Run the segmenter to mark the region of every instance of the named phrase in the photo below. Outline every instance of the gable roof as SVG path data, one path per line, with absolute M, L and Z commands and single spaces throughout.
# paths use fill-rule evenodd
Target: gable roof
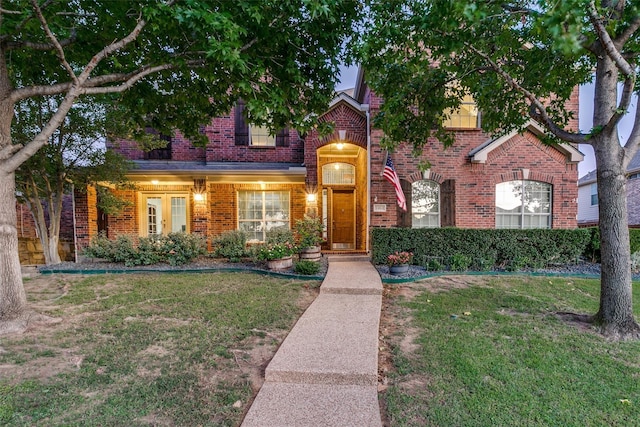
M 626 174 L 629 175 L 633 174 L 640 173 L 640 150 L 632 159 L 627 167 Z M 578 186 L 583 186 L 588 184 L 597 183 L 597 169 L 594 169 L 579 179 Z
M 338 93 L 336 97 L 331 101 L 326 111 L 319 116 L 321 117 L 327 114 L 335 108 L 341 103 L 345 103 L 354 110 L 360 114 L 363 115 L 369 108 L 368 104 L 362 104 L 352 97 L 343 91 L 343 92 Z
M 488 140 L 479 146 L 469 152 L 469 156 L 472 163 L 485 163 L 487 159 L 488 154 L 495 149 L 515 136 L 522 133 L 525 130 L 529 131 L 539 137 L 544 136 L 546 133 L 540 124 L 533 120 L 529 120 L 522 129 L 513 131 L 497 138 Z M 579 162 L 584 159 L 584 155 L 578 149 L 567 143 L 558 143 L 552 145 L 555 148 L 566 156 L 570 162 Z

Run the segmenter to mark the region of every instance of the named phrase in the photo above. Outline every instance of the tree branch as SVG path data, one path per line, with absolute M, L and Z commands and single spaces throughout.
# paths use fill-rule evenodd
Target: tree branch
M 63 48 L 57 38 L 53 33 L 50 28 L 36 0 L 31 0 L 32 6 L 41 24 L 43 30 L 51 41 L 55 50 L 60 61 L 62 66 L 64 67 L 71 78 L 75 83 L 78 83 L 75 73 L 66 59 L 65 54 Z
M 11 50 L 23 48 L 27 48 L 39 51 L 47 51 L 51 50 L 56 49 L 55 45 L 51 43 L 43 43 L 27 41 L 10 41 L 5 44 L 5 50 Z M 72 35 L 68 38 L 59 42 L 60 47 L 66 47 L 70 45 L 76 41 L 77 37 L 75 30 L 72 30 Z
M 631 21 L 629 25 L 619 36 L 615 38 L 614 42 L 616 46 L 623 46 L 630 38 L 640 27 L 640 16 L 637 16 Z
M 635 80 L 635 72 L 628 62 L 625 60 L 616 47 L 613 41 L 607 31 L 603 22 L 603 17 L 598 16 L 594 1 L 591 0 L 589 6 L 589 13 L 590 19 L 600 40 L 600 43 L 609 57 L 613 60 L 619 70 L 628 78 L 632 76 Z
M 489 64 L 491 69 L 504 79 L 511 88 L 521 93 L 528 99 L 531 104 L 529 115 L 537 121 L 544 125 L 550 132 L 560 139 L 572 143 L 585 143 L 585 139 L 582 135 L 566 131 L 557 125 L 549 116 L 543 103 L 532 93 L 518 83 L 514 78 L 495 62 L 486 54 L 480 51 L 471 44 L 466 42 L 465 45 Z
M 635 116 L 634 121 L 634 125 L 631 132 L 629 137 L 624 147 L 626 151 L 632 151 L 632 148 L 640 145 L 640 108 L 636 108 Z

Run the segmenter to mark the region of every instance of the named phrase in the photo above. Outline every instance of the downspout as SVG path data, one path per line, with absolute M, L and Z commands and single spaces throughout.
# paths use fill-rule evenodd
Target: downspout
M 73 230 L 74 253 L 74 258 L 76 265 L 78 262 L 78 254 L 77 231 L 76 211 L 75 194 L 75 188 L 73 182 L 71 182 L 72 207 Z
M 370 116 L 369 107 L 367 104 L 365 112 L 366 116 L 367 136 L 367 193 L 366 216 L 366 252 L 369 253 L 370 251 L 370 233 L 371 211 L 371 143 L 370 120 Z

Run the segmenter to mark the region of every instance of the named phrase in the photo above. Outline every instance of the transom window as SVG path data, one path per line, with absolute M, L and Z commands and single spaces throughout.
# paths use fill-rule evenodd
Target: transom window
M 323 185 L 355 185 L 355 166 L 347 163 L 336 162 L 323 165 L 322 170 L 322 179 Z
M 551 204 L 552 186 L 546 183 L 528 180 L 507 181 L 496 185 L 496 228 L 522 229 L 543 228 L 551 228 Z
M 249 127 L 250 146 L 275 147 L 276 145 L 276 135 L 270 135 L 269 130 L 266 126 L 259 126 L 252 123 Z
M 479 112 L 476 103 L 470 95 L 465 95 L 458 109 L 452 112 L 448 112 L 449 118 L 443 122 L 443 126 L 453 128 L 467 128 L 471 129 L 479 127 Z
M 440 187 L 437 182 L 429 180 L 421 180 L 412 183 L 411 190 L 412 228 L 435 228 L 440 227 Z
M 288 191 L 238 191 L 238 228 L 245 231 L 248 235 L 248 241 L 266 241 L 266 231 L 274 228 L 281 227 L 290 228 L 290 196 Z

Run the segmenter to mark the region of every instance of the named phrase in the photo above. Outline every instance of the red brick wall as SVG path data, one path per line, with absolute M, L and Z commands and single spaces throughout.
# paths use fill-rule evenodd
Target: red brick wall
M 91 238 L 97 234 L 97 196 L 96 191 L 93 187 L 89 187 L 84 191 L 76 190 L 75 195 L 76 219 L 76 228 L 77 250 L 81 252 L 83 248 L 87 247 L 90 242 Z
M 305 140 L 304 155 L 304 163 L 307 169 L 307 174 L 306 181 L 308 185 L 318 185 L 318 170 L 316 150 L 325 145 L 339 140 L 339 130 L 345 130 L 345 142 L 357 145 L 365 149 L 367 148 L 367 140 L 366 127 L 367 123 L 365 114 L 357 111 L 350 107 L 345 101 L 337 104 L 334 108 L 325 114 L 320 119 L 321 122 L 331 122 L 335 124 L 334 133 L 321 137 L 316 130 L 311 131 Z
M 174 134 L 171 143 L 171 160 L 178 161 L 236 162 L 302 163 L 304 159 L 304 142 L 295 130 L 289 129 L 288 147 L 262 147 L 240 146 L 235 145 L 235 132 L 234 109 L 230 115 L 215 118 L 207 125 L 203 127 L 203 132 L 209 141 L 206 147 L 194 147 L 190 140 L 186 139 L 179 131 Z M 107 147 L 121 154 L 131 160 L 144 160 L 144 152 L 140 150 L 134 141 L 119 140 L 107 143 Z
M 262 162 L 285 163 L 302 163 L 304 160 L 304 142 L 295 130 L 289 129 L 289 136 L 288 140 L 289 144 L 287 147 L 263 147 L 241 146 L 235 145 L 235 123 L 234 116 L 235 110 L 233 110 L 229 116 L 214 118 L 210 124 L 204 127 L 204 132 L 208 139 L 209 143 L 206 148 L 206 162 Z
M 553 186 L 553 199 L 552 228 L 575 228 L 577 224 L 577 164 L 567 163 L 565 156 L 549 146 L 544 145 L 532 134 L 517 135 L 492 152 L 484 164 L 472 164 L 467 153 L 490 138 L 480 130 L 460 130 L 456 132 L 456 141 L 453 146 L 446 149 L 435 139 L 429 141 L 421 157 L 413 159 L 410 146 L 402 145 L 391 155 L 400 179 L 412 182 L 422 178 L 417 164 L 422 160 L 428 160 L 432 165 L 430 172 L 439 183 L 450 179 L 455 180 L 455 225 L 461 228 L 495 228 L 495 185 L 501 182 L 517 179 L 527 179 L 545 182 Z M 383 132 L 374 128 L 372 132 L 371 175 L 371 203 L 387 204 L 387 213 L 371 212 L 371 226 L 390 227 L 399 225 L 400 215 L 393 186 L 381 176 L 385 152 L 378 146 Z

